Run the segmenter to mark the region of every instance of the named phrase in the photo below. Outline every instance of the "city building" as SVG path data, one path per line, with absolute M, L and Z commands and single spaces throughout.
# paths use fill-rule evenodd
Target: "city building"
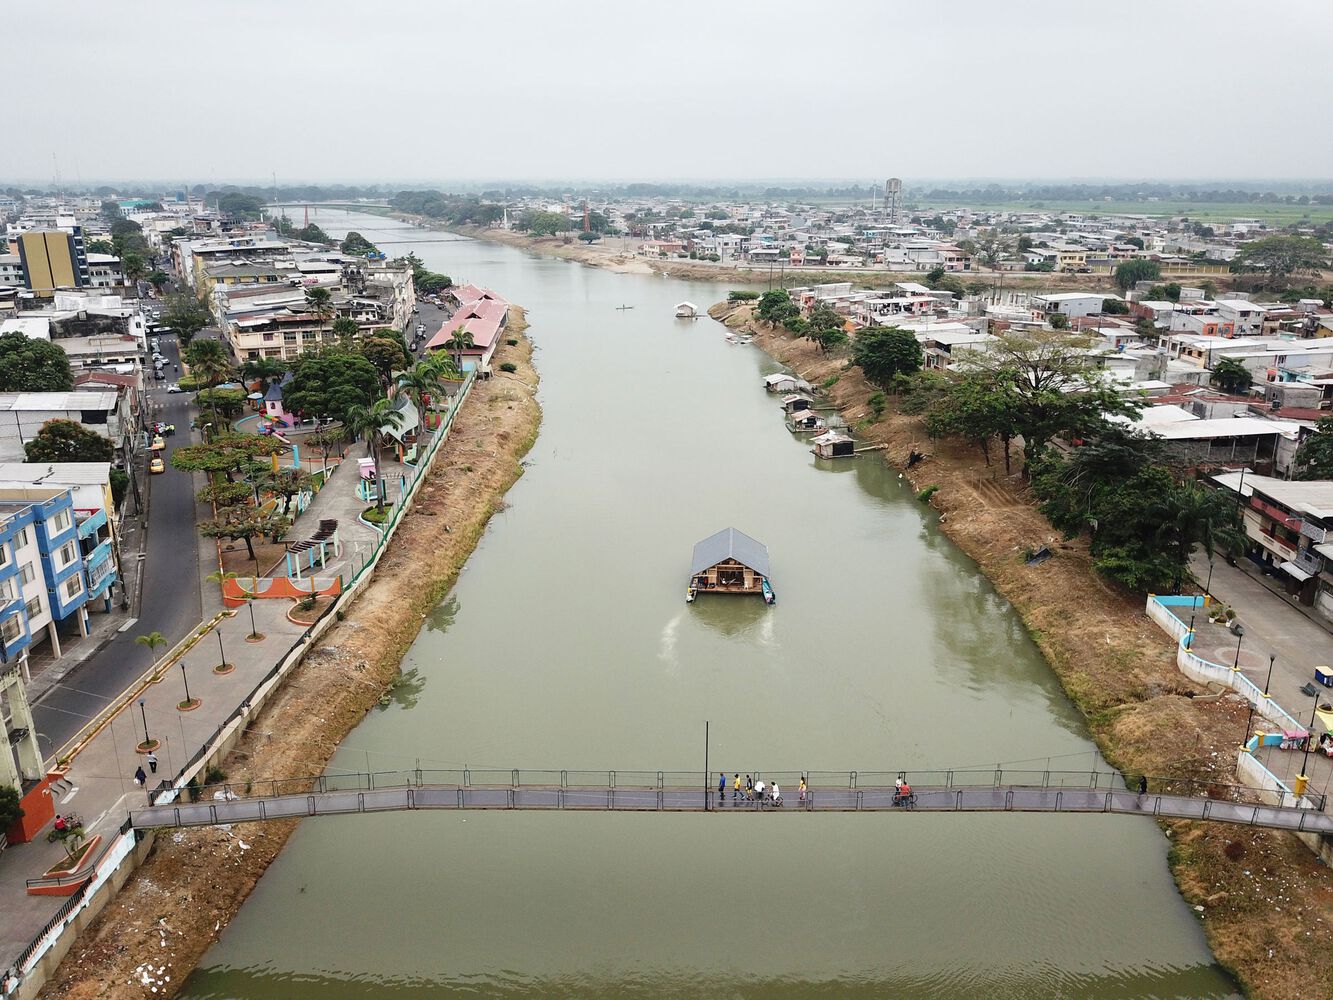
M 80 227 L 72 226 L 72 231 L 56 230 L 41 230 L 22 233 L 17 240 L 26 288 L 41 296 L 53 296 L 55 289 L 78 288 L 88 285 L 90 280 L 88 259 Z
M 128 393 L 106 389 L 65 392 L 0 393 L 0 461 L 23 461 L 25 457 L 23 445 L 34 437 L 46 422 L 57 419 L 72 420 L 108 438 L 118 450 L 132 445 L 132 437 L 135 431 L 134 413 Z

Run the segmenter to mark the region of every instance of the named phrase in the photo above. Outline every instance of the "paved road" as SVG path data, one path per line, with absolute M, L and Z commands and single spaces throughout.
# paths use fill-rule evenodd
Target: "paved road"
M 784 797 L 789 808 L 776 808 L 746 801 L 734 802 L 698 788 L 624 788 L 537 786 L 507 787 L 419 786 L 359 791 L 341 791 L 158 806 L 130 811 L 133 825 L 139 828 L 182 827 L 336 814 L 425 809 L 515 809 L 593 811 L 703 811 L 705 802 L 716 812 L 792 812 L 907 811 L 894 805 L 894 788 L 817 789 L 801 804 L 790 791 Z M 1071 788 L 1012 787 L 1004 788 L 917 788 L 914 811 L 957 812 L 1052 812 L 1112 813 L 1209 820 L 1284 829 L 1333 833 L 1333 816 L 1310 810 L 1277 807 L 1182 796 Z
M 190 442 L 190 394 L 165 392 L 168 381 L 152 381 L 150 364 L 148 399 L 155 412 L 151 419 L 176 424 L 177 434 L 166 437 L 168 466 L 165 474 L 149 475 L 146 453 L 136 473 L 150 500 L 147 542 L 138 621 L 52 688 L 35 704 L 33 712 L 42 752 L 51 758 L 93 717 L 147 669 L 150 661 L 147 649 L 134 641 L 137 636 L 159 630 L 166 638 L 169 648 L 200 621 L 201 615 L 193 477 L 170 467 L 169 458 L 174 449 Z M 168 357 L 167 372 L 175 377 L 172 365 L 180 361 L 175 337 L 161 337 L 162 353 Z

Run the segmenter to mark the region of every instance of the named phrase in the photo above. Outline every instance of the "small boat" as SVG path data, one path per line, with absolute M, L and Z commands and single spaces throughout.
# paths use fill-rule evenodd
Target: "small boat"
M 686 603 L 693 603 L 697 595 L 697 586 L 691 585 L 687 590 Z
M 776 602 L 775 594 L 766 576 L 762 580 L 762 592 L 765 602 L 770 605 L 774 605 Z
M 616 307 L 617 310 L 627 310 L 635 308 L 633 305 L 623 305 L 623 304 Z

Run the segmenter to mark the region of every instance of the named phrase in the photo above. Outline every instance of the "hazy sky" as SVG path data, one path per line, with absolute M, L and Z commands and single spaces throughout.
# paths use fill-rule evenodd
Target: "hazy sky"
M 950 0 L 946 3 L 755 0 L 377 2 L 330 0 L 235 0 L 148 2 L 43 0 L 0 7 L 13 112 L 0 149 L 0 178 L 50 182 L 57 164 L 67 182 L 144 177 L 186 182 L 348 180 L 603 179 L 936 178 L 1301 178 L 1333 176 L 1325 43 L 1333 26 L 1331 0 L 1126 0 L 1094 4 L 1070 0 Z

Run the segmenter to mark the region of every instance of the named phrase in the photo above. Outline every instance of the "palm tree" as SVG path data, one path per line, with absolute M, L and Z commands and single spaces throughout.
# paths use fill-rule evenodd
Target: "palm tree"
M 348 411 L 346 425 L 353 436 L 365 436 L 369 454 L 373 456 L 377 491 L 377 508 L 382 511 L 384 506 L 384 488 L 380 468 L 380 448 L 384 431 L 396 428 L 402 423 L 402 416 L 390 399 L 381 397 L 368 406 L 361 404 L 354 405 Z
M 241 368 L 241 373 L 244 378 L 261 380 L 265 390 L 272 381 L 280 377 L 286 372 L 286 366 L 279 359 L 262 357 L 245 361 Z
M 1175 547 L 1177 571 L 1176 589 L 1178 589 L 1190 555 L 1197 543 L 1211 562 L 1217 549 L 1222 548 L 1229 554 L 1243 552 L 1245 545 L 1245 536 L 1236 507 L 1218 492 L 1210 491 L 1191 481 L 1173 489 L 1166 501 L 1163 520 L 1157 532 L 1158 544 Z
M 232 376 L 232 367 L 226 350 L 220 341 L 207 339 L 194 341 L 187 350 L 187 362 L 191 372 L 197 382 L 201 380 L 206 388 L 212 389 Z M 215 428 L 221 424 L 215 393 L 212 397 L 212 409 Z
M 136 643 L 143 645 L 150 650 L 150 667 L 155 660 L 155 650 L 160 646 L 166 644 L 167 640 L 160 632 L 156 630 L 148 634 L 136 637 Z
M 331 293 L 326 287 L 315 286 L 305 289 L 305 300 L 307 308 L 316 315 L 320 323 L 321 331 L 325 323 L 333 316 L 334 312 Z
M 454 362 L 457 369 L 462 370 L 462 352 L 474 346 L 472 334 L 464 328 L 460 328 L 454 332 L 445 345 L 454 355 Z
M 352 341 L 356 338 L 359 332 L 359 328 L 355 320 L 348 317 L 339 317 L 332 322 L 331 331 L 338 339 L 341 346 L 346 349 L 350 349 Z
M 447 356 L 436 355 L 420 361 L 407 371 L 400 374 L 397 380 L 395 397 L 407 396 L 414 402 L 418 414 L 419 426 L 423 432 L 426 428 L 425 404 L 429 397 L 441 394 L 445 391 L 444 380 L 457 377 L 457 370 L 453 363 Z

